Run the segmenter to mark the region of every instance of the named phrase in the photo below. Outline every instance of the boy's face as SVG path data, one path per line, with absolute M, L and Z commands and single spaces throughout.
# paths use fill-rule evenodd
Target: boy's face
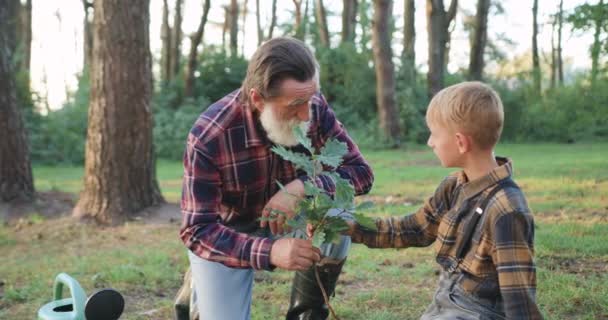
M 430 131 L 430 135 L 427 144 L 434 152 L 440 161 L 443 167 L 457 167 L 461 166 L 461 159 L 462 155 L 458 147 L 457 132 L 449 127 L 440 125 L 429 121 L 428 126 Z

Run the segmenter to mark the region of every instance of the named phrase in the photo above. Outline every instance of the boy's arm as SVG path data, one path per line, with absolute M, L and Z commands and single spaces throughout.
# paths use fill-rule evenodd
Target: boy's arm
M 494 240 L 495 246 L 492 257 L 497 269 L 500 289 L 504 304 L 507 319 L 543 319 L 536 302 L 535 296 L 536 290 L 536 272 L 533 258 L 534 254 L 533 244 L 534 232 L 533 218 L 528 214 L 523 214 L 519 212 L 515 212 L 503 215 L 496 220 L 494 228 Z
M 362 243 L 371 248 L 401 248 L 414 246 L 419 247 L 427 246 L 433 243 L 436 237 L 438 228 L 442 214 L 448 209 L 447 204 L 450 196 L 455 185 L 455 178 L 448 176 L 440 185 L 435 192 L 416 213 L 402 217 L 392 217 L 375 219 L 377 230 L 369 230 L 355 223 L 351 229 L 351 236 L 354 243 Z

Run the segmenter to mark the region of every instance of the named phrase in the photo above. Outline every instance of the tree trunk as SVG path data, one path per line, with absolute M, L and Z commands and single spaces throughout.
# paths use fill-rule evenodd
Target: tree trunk
M 19 65 L 17 70 L 22 71 L 26 71 L 28 76 L 28 88 L 29 86 L 29 74 L 31 58 L 32 29 L 32 0 L 27 0 L 24 4 L 19 4 L 19 22 L 17 26 L 18 30 L 18 34 L 17 38 L 19 50 Z
M 533 5 L 533 23 L 532 46 L 533 72 L 534 89 L 535 89 L 537 95 L 541 95 L 541 75 L 539 58 L 538 43 L 537 39 L 538 33 L 538 25 L 537 21 L 538 9 L 538 0 L 534 0 Z
M 302 34 L 302 17 L 301 8 L 302 0 L 292 0 L 294 4 L 295 8 L 295 16 L 294 33 L 294 37 L 299 39 L 303 39 Z
M 16 19 L 19 6 L 19 0 L 1 0 L 0 5 L 0 138 L 0 175 L 0 202 L 17 201 L 30 201 L 34 195 L 34 188 L 28 146 L 28 141 L 24 123 L 17 104 L 17 95 L 15 81 L 15 72 L 13 62 L 16 45 Z
M 272 4 L 271 17 L 271 23 L 269 28 L 268 39 L 274 38 L 273 37 L 273 33 L 276 26 L 276 21 L 277 17 L 276 16 L 277 4 L 277 0 L 273 0 Z
M 182 36 L 182 20 L 183 0 L 176 0 L 174 22 L 172 30 L 173 32 L 171 38 L 172 49 L 171 50 L 171 79 L 175 79 L 180 71 L 181 50 Z
M 91 16 L 90 14 L 93 9 L 93 0 L 83 0 L 84 17 L 83 24 L 84 29 L 83 54 L 83 69 L 88 69 L 91 61 L 93 44 L 92 43 L 93 39 L 92 34 L 92 27 Z
M 555 86 L 556 81 L 557 63 L 555 39 L 556 27 L 557 21 L 557 17 L 555 17 L 551 24 L 552 28 L 551 29 L 551 47 L 550 80 L 550 88 L 554 88 Z
M 477 6 L 477 10 L 473 32 L 473 40 L 471 46 L 471 50 L 469 68 L 469 79 L 474 80 L 482 80 L 484 65 L 484 53 L 487 40 L 487 27 L 488 13 L 490 4 L 490 0 L 478 0 Z
M 238 21 L 239 9 L 238 5 L 237 0 L 231 0 L 229 12 L 230 16 L 229 22 L 230 22 L 229 26 L 230 30 L 230 51 L 232 57 L 236 57 L 238 54 Z
M 229 6 L 223 6 L 224 12 L 224 21 L 222 29 L 222 51 L 226 52 L 226 35 L 229 29 L 230 23 L 230 11 Z
M 355 36 L 355 31 L 356 21 L 358 9 L 358 0 L 343 0 L 342 25 L 342 42 L 354 42 Z
M 416 35 L 415 28 L 415 0 L 405 0 L 404 7 L 404 30 L 403 51 L 402 55 L 404 59 L 415 65 L 415 39 Z
M 155 161 L 152 140 L 152 109 L 151 105 L 152 83 L 151 58 L 149 42 L 149 0 L 97 0 L 94 6 L 94 47 L 91 68 L 91 97 L 89 109 L 87 138 L 85 156 L 84 188 L 73 212 L 74 216 L 82 218 L 91 218 L 100 223 L 119 223 L 131 214 L 163 201 L 155 175 Z
M 395 145 L 399 144 L 400 133 L 399 118 L 396 105 L 395 90 L 395 86 L 394 65 L 392 61 L 392 55 L 391 42 L 392 38 L 390 24 L 392 9 L 392 0 L 374 0 L 374 16 L 372 24 L 372 39 L 373 53 L 376 75 L 377 106 L 378 110 L 380 128 L 384 133 Z
M 403 31 L 404 33 L 402 57 L 402 65 L 403 73 L 406 77 L 405 80 L 408 84 L 412 84 L 415 79 L 416 66 L 415 51 L 415 39 L 416 35 L 415 30 L 415 0 L 404 0 L 404 27 Z
M 562 37 L 563 15 L 563 0 L 560 0 L 558 15 L 558 31 L 557 50 L 556 55 L 557 53 L 557 67 L 558 83 L 562 86 L 564 81 L 563 70 L 562 46 Z
M 245 49 L 246 29 L 246 20 L 248 13 L 247 7 L 248 3 L 248 0 L 244 0 L 243 6 L 242 23 L 241 22 L 242 30 L 242 38 L 243 40 L 241 42 L 241 55 L 244 55 Z
M 428 45 L 429 55 L 429 68 L 427 76 L 428 96 L 430 98 L 443 88 L 444 84 L 445 61 L 445 57 L 448 29 L 451 21 L 455 17 L 457 5 L 457 0 L 452 0 L 448 12 L 444 10 L 443 0 L 427 0 L 426 4 L 427 12 L 427 27 L 429 46 Z
M 163 11 L 162 15 L 161 36 L 162 45 L 161 58 L 161 81 L 164 85 L 168 83 L 171 79 L 172 72 L 171 71 L 171 28 L 169 22 L 169 10 L 167 0 L 163 0 Z
M 198 48 L 202 41 L 210 7 L 210 0 L 205 0 L 203 7 L 203 14 L 201 20 L 197 29 L 196 33 L 191 36 L 191 44 L 189 53 L 186 73 L 184 95 L 187 97 L 192 97 L 193 95 L 194 75 L 197 65 Z
M 327 23 L 326 13 L 324 5 L 322 0 L 315 0 L 315 7 L 316 19 L 318 27 L 319 33 L 320 41 L 323 46 L 327 48 L 330 46 L 329 33 Z
M 599 58 L 601 50 L 601 42 L 600 37 L 602 30 L 602 26 L 604 7 L 603 9 L 604 1 L 600 0 L 598 5 L 598 9 L 600 13 L 595 15 L 595 26 L 594 39 L 591 51 L 592 62 L 591 75 L 591 83 L 593 86 L 596 82 L 599 71 Z
M 264 40 L 264 36 L 263 31 L 261 24 L 261 17 L 260 4 L 260 0 L 256 0 L 256 20 L 257 32 L 257 36 L 258 42 L 257 40 L 258 47 L 261 45 Z

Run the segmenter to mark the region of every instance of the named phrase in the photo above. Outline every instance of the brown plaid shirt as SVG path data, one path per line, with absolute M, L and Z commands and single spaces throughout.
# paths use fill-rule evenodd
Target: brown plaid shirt
M 507 319 L 538 319 L 542 317 L 535 300 L 536 278 L 533 241 L 534 237 L 534 223 L 524 195 L 519 188 L 505 188 L 497 193 L 489 202 L 473 234 L 469 250 L 457 269 L 463 274 L 459 284 L 466 291 L 481 298 L 490 299 L 502 298 Z M 429 246 L 434 243 L 437 253 L 436 261 L 446 270 L 455 262 L 457 244 L 463 240 L 463 231 L 473 213 L 472 210 L 460 210 L 463 206 L 474 205 L 487 194 L 499 181 L 510 177 L 512 173 L 511 162 L 504 158 L 496 158 L 500 165 L 484 177 L 469 182 L 463 171 L 451 175 L 444 179 L 435 192 L 416 213 L 402 217 L 393 217 L 376 220 L 378 231 L 372 231 L 357 227 L 353 237 L 354 242 L 361 243 L 373 248 L 396 248 Z

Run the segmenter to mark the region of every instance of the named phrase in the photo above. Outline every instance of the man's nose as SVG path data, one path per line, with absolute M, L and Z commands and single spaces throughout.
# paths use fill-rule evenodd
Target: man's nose
M 301 122 L 309 121 L 310 117 L 310 110 L 308 104 L 305 105 L 299 108 L 297 115 L 298 120 L 303 121 Z

